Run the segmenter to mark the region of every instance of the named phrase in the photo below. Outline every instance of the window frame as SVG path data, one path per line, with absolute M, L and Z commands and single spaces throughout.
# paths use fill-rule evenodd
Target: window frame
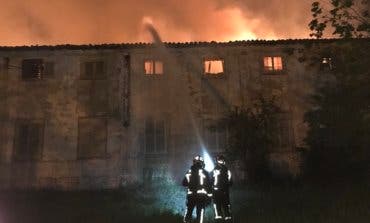
M 143 148 L 145 155 L 164 155 L 168 153 L 168 145 L 167 141 L 168 137 L 168 131 L 169 133 L 168 127 L 169 125 L 167 120 L 165 119 L 156 119 L 149 117 L 145 119 L 144 124 L 144 135 L 143 133 L 144 138 L 143 140 L 144 144 Z M 153 143 L 154 148 L 151 152 L 148 149 L 147 143 L 148 145 L 147 138 L 147 124 L 149 120 L 152 121 L 153 125 L 154 145 Z M 157 127 L 160 122 L 164 123 L 163 124 L 163 147 L 165 147 L 161 151 L 157 149 L 158 145 L 157 140 L 158 139 L 157 134 Z
M 202 61 L 202 69 L 203 77 L 212 78 L 217 78 L 224 77 L 226 76 L 225 65 L 225 59 L 224 59 L 220 57 L 204 57 Z M 207 61 L 221 61 L 222 65 L 222 72 L 220 73 L 210 73 L 206 72 L 206 68 L 205 66 Z
M 45 137 L 45 120 L 43 119 L 17 119 L 15 122 L 13 141 L 12 160 L 18 162 L 37 161 L 41 161 L 43 158 L 43 153 Z M 25 157 L 27 158 L 21 157 L 17 157 L 20 155 L 17 155 L 19 151 L 18 147 L 20 143 L 19 140 L 19 134 L 20 126 L 23 125 L 36 125 L 34 124 L 40 125 L 41 129 L 41 134 L 39 133 L 40 138 L 39 139 L 38 151 L 36 152 L 38 153 L 36 158 L 30 157 Z M 27 133 L 27 149 L 29 150 L 30 145 L 29 144 L 29 133 Z
M 79 80 L 106 80 L 108 79 L 107 70 L 107 64 L 106 60 L 97 58 L 98 59 L 86 59 L 81 61 L 80 64 L 80 69 Z M 91 76 L 87 75 L 87 66 L 88 64 L 92 64 L 92 72 Z M 97 75 L 98 71 L 98 64 L 101 63 L 102 63 L 102 75 Z
M 282 75 L 282 76 L 287 74 L 286 69 L 285 57 L 280 54 L 265 54 L 261 57 L 260 62 L 263 76 L 264 75 L 280 75 L 278 76 Z M 280 57 L 281 59 L 282 69 L 280 70 L 276 70 L 274 67 L 274 58 L 276 57 Z M 266 69 L 264 62 L 264 61 L 266 57 L 272 59 L 272 68 L 274 69 L 270 70 Z
M 26 81 L 35 81 L 44 80 L 49 78 L 54 77 L 55 73 L 55 62 L 51 60 L 46 60 L 43 58 L 23 58 L 21 64 L 21 80 Z M 25 65 L 25 61 L 33 61 L 31 60 L 38 61 L 36 60 L 41 61 L 40 67 L 41 64 L 40 77 L 24 77 L 26 76 L 25 73 L 26 72 L 24 68 Z M 10 65 L 8 63 L 8 70 Z M 53 69 L 47 69 L 47 67 L 51 68 Z M 10 60 L 11 59 L 7 60 L 10 61 Z
M 143 61 L 142 65 L 143 71 L 144 76 L 149 77 L 162 77 L 165 73 L 165 63 L 162 59 L 158 58 L 145 58 Z M 146 73 L 146 68 L 145 66 L 147 62 L 151 62 L 153 67 L 153 73 Z M 156 73 L 156 63 L 159 62 L 162 64 L 162 73 Z

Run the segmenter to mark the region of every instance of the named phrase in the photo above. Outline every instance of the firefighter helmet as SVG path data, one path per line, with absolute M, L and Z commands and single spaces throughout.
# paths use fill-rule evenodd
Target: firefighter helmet
M 200 165 L 203 169 L 204 165 L 204 160 L 202 156 L 198 155 L 194 157 L 193 162 L 194 165 Z
M 216 163 L 218 164 L 225 165 L 225 157 L 222 155 L 218 155 L 216 158 Z

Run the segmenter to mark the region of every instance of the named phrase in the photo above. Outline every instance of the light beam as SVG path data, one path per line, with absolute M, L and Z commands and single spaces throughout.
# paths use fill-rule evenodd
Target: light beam
M 213 161 L 211 157 L 205 148 L 201 149 L 203 150 L 203 154 L 205 165 L 205 170 L 208 170 L 206 171 L 211 172 L 214 168 L 215 166 Z

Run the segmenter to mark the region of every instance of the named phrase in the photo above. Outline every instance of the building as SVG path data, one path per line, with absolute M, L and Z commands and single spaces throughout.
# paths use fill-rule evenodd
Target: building
M 280 146 L 271 152 L 272 167 L 279 171 L 286 171 L 294 175 L 299 174 L 299 155 L 296 151 L 296 147 L 305 147 L 304 138 L 307 128 L 303 120 L 304 113 L 310 107 L 307 98 L 312 90 L 313 70 L 302 64 L 300 59 L 307 45 L 330 45 L 340 40 L 325 40 L 240 41 L 224 43 L 208 42 L 149 44 L 72 45 L 42 46 L 0 47 L 1 66 L 0 71 L 0 188 L 34 188 L 81 189 L 114 188 L 145 179 L 180 178 L 193 157 L 204 146 L 211 154 L 222 153 L 226 140 L 227 130 L 210 131 L 208 127 L 224 114 L 227 108 L 252 104 L 259 94 L 275 95 L 282 109 L 279 139 Z M 323 59 L 323 64 L 330 64 L 329 57 Z

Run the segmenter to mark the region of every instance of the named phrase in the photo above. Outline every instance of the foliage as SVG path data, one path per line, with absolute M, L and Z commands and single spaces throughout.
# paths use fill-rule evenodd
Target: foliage
M 309 28 L 313 32 L 309 35 L 320 39 L 323 35 L 325 30 L 329 27 L 333 29 L 333 36 L 337 35 L 342 38 L 361 37 L 370 37 L 370 13 L 369 15 L 370 1 L 368 0 L 329 0 L 331 1 L 321 3 L 317 1 L 313 2 L 312 5 L 311 10 L 313 18 L 309 24 Z
M 236 160 L 241 162 L 246 173 L 248 180 L 255 181 L 261 180 L 269 175 L 268 158 L 269 149 L 273 147 L 276 128 L 276 113 L 281 110 L 276 106 L 274 98 L 269 99 L 261 96 L 253 106 L 244 108 L 242 107 L 238 107 L 231 111 L 219 122 L 228 129 L 228 139 L 227 152 L 232 160 Z
M 369 174 L 370 152 L 368 148 L 370 141 L 370 74 L 369 70 L 370 58 L 370 44 L 366 41 L 359 41 L 349 40 L 347 41 L 341 41 L 326 48 L 320 48 L 315 54 L 315 58 L 321 58 L 332 54 L 332 69 L 318 69 L 314 83 L 315 90 L 311 97 L 313 105 L 311 110 L 305 114 L 305 122 L 309 125 L 309 129 L 306 139 L 307 144 L 310 147 L 305 164 L 305 171 L 306 175 L 317 179 L 326 180 L 353 177 L 364 177 Z

